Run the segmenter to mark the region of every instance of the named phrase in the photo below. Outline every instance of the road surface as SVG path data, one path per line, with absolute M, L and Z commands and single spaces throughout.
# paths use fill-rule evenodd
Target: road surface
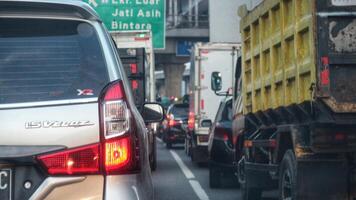
M 209 171 L 207 166 L 200 167 L 192 163 L 189 157 L 185 155 L 183 146 L 181 145 L 174 146 L 173 148 L 168 150 L 162 142 L 158 140 L 157 145 L 157 157 L 158 161 L 156 170 L 153 174 L 153 182 L 155 190 L 155 200 L 223 200 L 241 200 L 241 191 L 228 180 L 224 181 L 227 188 L 221 189 L 211 189 L 209 186 Z M 265 194 L 270 198 L 265 198 L 262 200 L 276 200 L 276 198 L 272 198 L 274 193 L 270 194 Z

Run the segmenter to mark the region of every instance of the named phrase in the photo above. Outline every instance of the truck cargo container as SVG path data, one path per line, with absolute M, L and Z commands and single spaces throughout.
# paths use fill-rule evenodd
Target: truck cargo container
M 240 7 L 242 46 L 242 86 L 240 92 L 243 98 L 242 109 L 235 109 L 234 130 L 238 176 L 243 189 L 243 200 L 261 199 L 262 190 L 279 189 L 279 199 L 304 200 L 354 200 L 356 196 L 356 155 L 356 67 L 356 1 L 332 0 L 265 0 L 250 12 L 244 7 Z
M 189 107 L 188 132 L 185 144 L 186 151 L 191 157 L 194 162 L 200 163 L 208 161 L 208 151 L 207 147 L 209 138 L 208 133 L 212 120 L 214 119 L 219 106 L 219 104 L 223 97 L 215 95 L 211 87 L 211 77 L 213 73 L 217 74 L 225 79 L 221 83 L 221 91 L 225 92 L 232 88 L 234 74 L 233 72 L 236 64 L 236 60 L 240 50 L 240 45 L 231 43 L 197 43 L 194 47 L 191 58 L 190 88 Z

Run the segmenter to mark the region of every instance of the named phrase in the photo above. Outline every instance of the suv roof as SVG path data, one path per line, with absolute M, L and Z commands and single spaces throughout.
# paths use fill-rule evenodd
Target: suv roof
M 79 0 L 0 0 L 0 11 L 1 15 L 14 14 L 33 13 L 40 14 L 38 13 L 45 14 L 49 14 L 49 9 L 52 14 L 54 10 L 57 14 L 66 15 L 70 17 L 79 18 L 89 20 L 101 21 L 99 17 L 93 9 L 86 3 Z

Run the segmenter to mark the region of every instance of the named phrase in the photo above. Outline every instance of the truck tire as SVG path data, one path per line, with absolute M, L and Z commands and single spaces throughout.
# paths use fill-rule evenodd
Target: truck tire
M 221 188 L 221 173 L 219 169 L 219 168 L 209 165 L 209 184 L 210 188 Z
M 280 166 L 279 183 L 279 199 L 282 200 L 296 200 L 296 196 L 297 176 L 297 164 L 295 156 L 292 150 L 288 150 L 284 155 L 283 159 Z

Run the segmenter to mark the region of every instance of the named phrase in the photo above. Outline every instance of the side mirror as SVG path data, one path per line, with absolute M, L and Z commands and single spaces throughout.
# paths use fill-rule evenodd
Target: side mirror
M 212 122 L 209 118 L 208 120 L 202 120 L 201 125 L 203 127 L 205 127 L 210 128 L 212 126 Z
M 155 123 L 160 122 L 163 120 L 164 116 L 164 110 L 162 106 L 160 104 L 156 103 L 145 103 L 143 106 L 142 114 L 143 120 L 144 118 L 145 123 Z
M 217 92 L 221 90 L 222 88 L 222 82 L 221 73 L 219 72 L 212 72 L 211 79 L 211 87 L 214 92 Z

